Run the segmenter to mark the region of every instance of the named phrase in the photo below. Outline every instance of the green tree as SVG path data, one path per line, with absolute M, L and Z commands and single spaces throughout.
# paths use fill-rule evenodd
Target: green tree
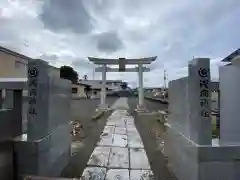
M 68 66 L 63 66 L 61 67 L 60 68 L 60 78 L 67 79 L 71 81 L 73 83 L 77 83 L 78 81 L 78 74 L 72 67 Z

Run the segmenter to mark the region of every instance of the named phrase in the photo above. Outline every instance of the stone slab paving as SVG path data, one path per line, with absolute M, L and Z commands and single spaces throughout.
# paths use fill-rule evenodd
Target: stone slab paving
M 91 155 L 91 156 L 88 162 L 88 165 L 98 166 L 103 167 L 107 167 L 108 163 L 108 159 L 110 154 L 110 147 L 104 147 L 98 146 L 100 147 L 96 147 Z
M 113 107 L 114 110 L 112 114 L 108 119 L 106 125 L 94 150 L 80 179 L 83 180 L 113 180 L 117 179 L 126 180 L 156 180 L 153 176 L 145 150 L 140 136 L 135 126 L 134 122 L 134 118 L 128 114 L 127 98 L 120 98 L 116 102 Z M 119 110 L 118 107 L 122 107 Z
M 128 148 L 114 147 L 113 148 L 112 146 L 111 151 L 109 159 L 108 167 L 111 168 L 124 168 L 128 169 L 129 167 L 129 155 Z

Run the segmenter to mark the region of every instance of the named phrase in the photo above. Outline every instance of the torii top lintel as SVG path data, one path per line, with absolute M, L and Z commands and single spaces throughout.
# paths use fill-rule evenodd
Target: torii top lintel
M 153 56 L 155 57 L 140 58 L 132 59 L 126 58 L 112 59 L 100 58 L 92 57 L 88 57 L 89 60 L 95 64 L 100 65 L 108 64 L 109 65 L 114 65 L 125 66 L 127 64 L 151 64 L 151 62 L 155 61 L 157 57 L 158 56 Z

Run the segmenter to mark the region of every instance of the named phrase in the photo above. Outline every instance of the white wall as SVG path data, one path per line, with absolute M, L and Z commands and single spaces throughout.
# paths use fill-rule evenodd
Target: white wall
M 220 130 L 220 144 L 228 145 L 231 144 L 231 145 L 240 144 L 240 115 L 239 117 L 240 108 L 239 103 L 240 105 L 240 94 L 239 96 L 240 88 L 240 68 L 238 68 L 234 66 L 222 66 L 224 67 L 220 67 L 219 71 L 220 81 L 220 93 L 221 91 L 220 100 L 220 125 L 221 123 Z

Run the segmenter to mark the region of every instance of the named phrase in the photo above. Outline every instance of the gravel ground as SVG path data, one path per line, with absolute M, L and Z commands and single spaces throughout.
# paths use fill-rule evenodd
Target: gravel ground
M 152 112 L 152 111 L 163 110 L 167 110 L 168 106 L 169 105 L 165 104 L 159 102 L 148 100 L 145 99 L 145 105 L 147 109 L 148 110 Z
M 158 180 L 177 180 L 172 173 L 168 170 L 167 165 L 167 160 L 166 158 L 161 151 L 164 145 L 160 143 L 164 140 L 164 128 L 161 124 L 161 123 L 157 121 L 156 116 L 152 115 L 137 116 L 137 114 L 133 112 L 137 104 L 137 99 L 135 98 L 129 98 L 128 101 L 130 109 L 130 113 L 135 117 L 135 123 L 138 130 L 143 141 L 148 157 L 151 167 L 154 173 Z M 167 105 L 156 102 L 148 101 L 150 100 L 145 100 L 145 104 L 148 110 L 150 111 L 163 110 L 167 109 Z
M 69 178 L 80 177 L 94 148 L 98 140 L 103 129 L 107 119 L 111 112 L 105 113 L 101 118 L 97 120 L 93 120 L 91 119 L 94 114 L 96 108 L 100 103 L 100 99 L 90 100 L 85 99 L 82 99 L 78 100 L 73 100 L 72 103 L 72 120 L 80 121 L 83 127 L 82 131 L 81 132 L 79 137 L 73 139 L 78 143 L 72 143 L 77 146 L 74 149 L 74 153 L 73 153 L 68 165 L 65 169 L 62 174 L 63 177 Z M 118 98 L 112 97 L 108 97 L 106 100 L 107 104 L 111 106 L 116 100 Z

